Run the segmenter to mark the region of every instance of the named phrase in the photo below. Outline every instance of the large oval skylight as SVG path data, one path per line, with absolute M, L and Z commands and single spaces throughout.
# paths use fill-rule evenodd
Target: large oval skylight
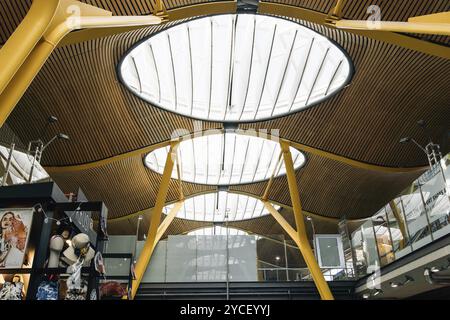
M 227 132 L 227 133 L 207 135 L 181 141 L 177 153 L 180 170 L 181 180 L 194 183 L 212 185 L 230 185 L 243 184 L 268 180 L 275 171 L 275 177 L 286 174 L 284 161 L 279 161 L 281 149 L 280 144 L 276 141 L 254 136 Z M 145 163 L 148 168 L 161 174 L 163 173 L 169 147 L 163 147 L 153 151 L 145 157 Z M 300 168 L 305 162 L 305 156 L 297 149 L 290 147 L 295 169 Z M 175 166 L 172 173 L 172 178 L 178 179 L 178 171 Z
M 218 192 L 199 195 L 186 199 L 183 205 L 176 216 L 178 218 L 198 221 L 215 222 L 235 221 L 246 220 L 256 218 L 270 214 L 264 206 L 263 202 L 256 198 L 245 195 L 227 192 L 225 191 Z M 168 214 L 173 207 L 173 204 L 163 208 L 163 213 Z M 274 205 L 275 209 L 277 210 L 281 207 Z
M 342 89 L 350 80 L 352 72 L 352 64 L 343 49 L 320 34 L 297 23 L 277 17 L 249 14 L 227 14 L 200 18 L 179 24 L 147 38 L 132 49 L 122 60 L 119 70 L 122 82 L 135 94 L 154 105 L 183 115 L 205 120 L 228 122 L 251 121 L 267 119 L 295 112 L 317 103 Z

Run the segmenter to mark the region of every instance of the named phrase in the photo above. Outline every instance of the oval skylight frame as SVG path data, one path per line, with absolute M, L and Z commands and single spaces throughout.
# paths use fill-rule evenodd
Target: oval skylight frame
M 275 171 L 274 177 L 280 177 L 286 175 L 284 160 L 278 161 L 281 150 L 279 141 L 253 135 L 241 134 L 234 132 L 226 132 L 199 136 L 189 139 L 185 139 L 180 142 L 177 153 L 182 181 L 190 183 L 218 186 L 228 186 L 255 183 L 269 180 Z M 154 150 L 146 155 L 144 159 L 145 167 L 162 175 L 170 146 L 166 146 Z M 306 164 L 306 156 L 296 148 L 290 147 L 295 170 L 299 169 Z M 171 177 L 178 180 L 178 167 L 174 166 Z M 225 152 L 223 147 L 225 144 Z
M 210 121 L 240 123 L 264 121 L 292 114 L 304 110 L 332 97 L 350 83 L 354 73 L 353 64 L 348 54 L 340 45 L 317 32 L 296 22 L 279 17 L 257 14 L 223 14 L 201 17 L 177 24 L 141 40 L 126 53 L 118 65 L 119 80 L 136 96 L 164 110 L 199 120 Z M 209 57 L 197 59 L 195 42 L 211 48 Z M 205 37 L 211 40 L 211 30 L 208 37 L 200 35 L 208 32 L 204 25 L 207 21 L 211 26 L 213 41 L 204 41 Z M 271 34 L 268 30 L 252 33 L 262 25 L 269 25 L 273 28 Z M 286 37 L 290 38 L 285 44 L 281 50 L 280 42 Z M 224 44 L 225 49 L 218 45 L 215 39 L 221 39 L 219 43 Z M 142 65 L 153 71 L 142 72 Z M 237 69 L 237 61 L 246 66 Z M 196 25 L 200 36 L 195 36 Z M 239 43 L 252 44 L 249 48 Z M 226 67 L 226 51 L 229 63 Z M 232 24 L 237 20 L 237 28 Z M 223 19 L 222 27 L 217 27 Z M 243 33 L 234 31 L 243 29 Z M 227 32 L 222 31 L 228 26 Z M 184 50 L 179 49 L 180 44 Z M 209 72 L 205 71 L 206 65 Z
M 176 217 L 180 219 L 205 222 L 230 222 L 250 220 L 265 216 L 270 215 L 261 200 L 255 197 L 247 195 L 225 191 L 217 191 L 198 195 L 188 198 L 184 201 L 183 205 L 178 212 Z M 173 203 L 164 207 L 162 211 L 166 216 L 174 206 Z M 281 208 L 277 205 L 273 205 L 277 211 Z M 228 219 L 225 214 L 228 210 Z

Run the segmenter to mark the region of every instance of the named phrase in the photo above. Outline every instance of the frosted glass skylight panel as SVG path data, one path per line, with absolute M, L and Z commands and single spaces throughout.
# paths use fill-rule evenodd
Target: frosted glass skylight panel
M 10 168 L 9 169 L 9 179 L 11 179 L 12 184 L 18 184 L 27 183 L 33 163 L 33 156 L 27 154 L 19 151 L 15 150 L 12 155 Z M 47 179 L 50 177 L 41 164 L 35 161 L 33 171 L 32 182 L 35 182 Z M 5 169 L 7 165 L 7 160 L 10 153 L 10 149 L 0 145 L 0 162 L 1 160 L 0 168 Z
M 183 115 L 205 120 L 231 122 L 262 120 L 295 112 L 315 104 L 337 92 L 349 83 L 352 73 L 352 64 L 344 50 L 320 34 L 295 22 L 280 18 L 262 15 L 248 14 L 225 14 L 196 19 L 173 26 L 146 39 L 135 46 L 123 59 L 119 67 L 122 82 L 135 94 L 152 104 Z
M 256 218 L 270 214 L 264 206 L 263 202 L 256 198 L 245 195 L 221 191 L 220 192 L 210 193 L 196 196 L 186 199 L 183 205 L 177 214 L 177 218 L 200 221 L 213 222 L 238 221 Z M 173 204 L 163 208 L 163 212 L 167 215 L 173 207 Z M 275 209 L 277 210 L 281 207 L 274 205 Z
M 180 142 L 178 149 L 178 157 L 180 165 L 181 180 L 194 183 L 212 185 L 233 185 L 268 180 L 274 171 L 277 177 L 286 173 L 283 160 L 277 168 L 277 165 L 281 150 L 279 142 L 259 137 L 227 132 L 227 133 L 208 135 L 198 137 Z M 148 168 L 162 174 L 169 149 L 169 147 L 163 147 L 153 151 L 145 157 L 145 163 Z M 294 163 L 294 169 L 300 168 L 305 162 L 305 156 L 298 150 L 291 147 L 291 152 Z M 178 179 L 177 168 L 174 166 L 171 178 Z

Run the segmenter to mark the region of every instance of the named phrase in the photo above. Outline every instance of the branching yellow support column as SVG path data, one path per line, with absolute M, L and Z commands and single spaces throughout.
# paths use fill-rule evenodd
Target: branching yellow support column
M 131 26 L 143 26 L 161 23 L 161 18 L 153 16 L 112 16 L 111 12 L 73 0 L 59 0 L 59 5 L 55 15 L 49 27 L 38 44 L 34 48 L 20 67 L 16 65 L 16 72 L 13 78 L 9 82 L 0 96 L 0 127 L 1 127 L 46 61 L 61 40 L 70 32 L 74 30 L 88 28 L 101 28 Z M 16 49 L 20 51 L 21 44 L 16 44 Z M 2 84 L 1 79 L 0 77 L 0 85 Z M 1 73 L 3 76 L 3 69 Z
M 172 141 L 167 157 L 155 205 L 152 211 L 149 229 L 146 242 L 145 243 L 135 267 L 136 280 L 133 280 L 131 298 L 134 299 L 138 288 L 142 280 L 142 278 L 146 270 L 155 246 L 159 227 L 162 210 L 165 204 L 167 194 L 170 181 L 179 144 L 179 141 Z
M 58 8 L 59 0 L 33 0 L 32 4 L 26 16 L 5 44 L 0 50 L 0 94 L 1 94 L 25 60 L 41 38 L 51 23 L 54 16 Z
M 287 177 L 291 200 L 293 208 L 299 242 L 298 246 L 301 252 L 318 290 L 322 300 L 334 300 L 333 296 L 317 262 L 310 245 L 307 236 L 299 195 L 292 157 L 289 144 L 287 141 L 280 141 Z
M 373 21 L 359 20 L 339 20 L 334 23 L 337 28 L 342 29 L 370 30 L 391 32 L 410 33 L 415 33 L 435 35 L 441 35 L 450 36 L 450 23 L 422 23 L 416 22 L 379 21 L 371 22 Z
M 405 247 L 405 242 L 408 238 L 407 234 L 406 225 L 404 220 L 394 200 L 389 201 L 389 205 L 395 218 L 396 219 L 399 226 L 399 228 L 403 238 L 399 244 L 401 250 Z

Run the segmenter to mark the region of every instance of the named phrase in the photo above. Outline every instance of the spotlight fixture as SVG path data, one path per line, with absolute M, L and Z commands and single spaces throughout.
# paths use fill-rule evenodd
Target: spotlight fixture
M 306 218 L 309 222 L 310 221 L 312 220 L 311 216 L 306 216 Z
M 380 289 L 376 289 L 373 294 L 373 296 L 377 296 L 383 293 L 384 292 Z
M 407 275 L 405 275 L 405 280 L 401 282 L 400 281 L 398 282 L 390 282 L 390 286 L 393 288 L 395 288 L 403 286 L 409 283 L 414 281 L 415 280 L 411 277 Z
M 405 275 L 405 282 L 404 280 L 403 285 L 405 285 L 414 281 L 414 278 L 410 277 L 412 276 Z
M 279 258 L 281 257 L 277 256 L 274 258 L 278 261 L 281 259 Z
M 51 115 L 51 116 L 48 117 L 48 123 L 54 123 L 58 121 L 57 117 Z
M 371 296 L 370 295 L 369 293 L 365 293 L 362 295 L 363 299 L 367 299 Z
M 411 141 L 411 138 L 409 137 L 405 137 L 399 140 L 401 141 L 398 141 L 402 144 L 403 144 L 407 143 Z
M 433 169 L 433 165 L 437 163 L 442 159 L 442 155 L 440 151 L 440 147 L 438 144 L 434 144 L 431 138 L 430 132 L 428 130 L 425 120 L 421 119 L 421 120 L 417 121 L 417 125 L 422 128 L 429 142 L 427 143 L 425 147 L 421 145 L 414 139 L 410 137 L 405 137 L 399 140 L 400 144 L 405 144 L 409 142 L 413 142 L 417 147 L 423 151 L 426 155 L 431 169 Z
M 58 139 L 69 140 L 70 140 L 69 136 L 65 134 L 61 133 L 60 132 L 57 136 Z
M 439 267 L 437 266 L 433 266 L 429 269 L 432 273 L 436 273 L 441 271 L 450 269 L 450 258 L 447 259 L 447 264 L 443 266 Z
M 431 267 L 430 271 L 434 273 L 438 272 L 441 270 L 437 267 L 433 266 L 434 267 Z

